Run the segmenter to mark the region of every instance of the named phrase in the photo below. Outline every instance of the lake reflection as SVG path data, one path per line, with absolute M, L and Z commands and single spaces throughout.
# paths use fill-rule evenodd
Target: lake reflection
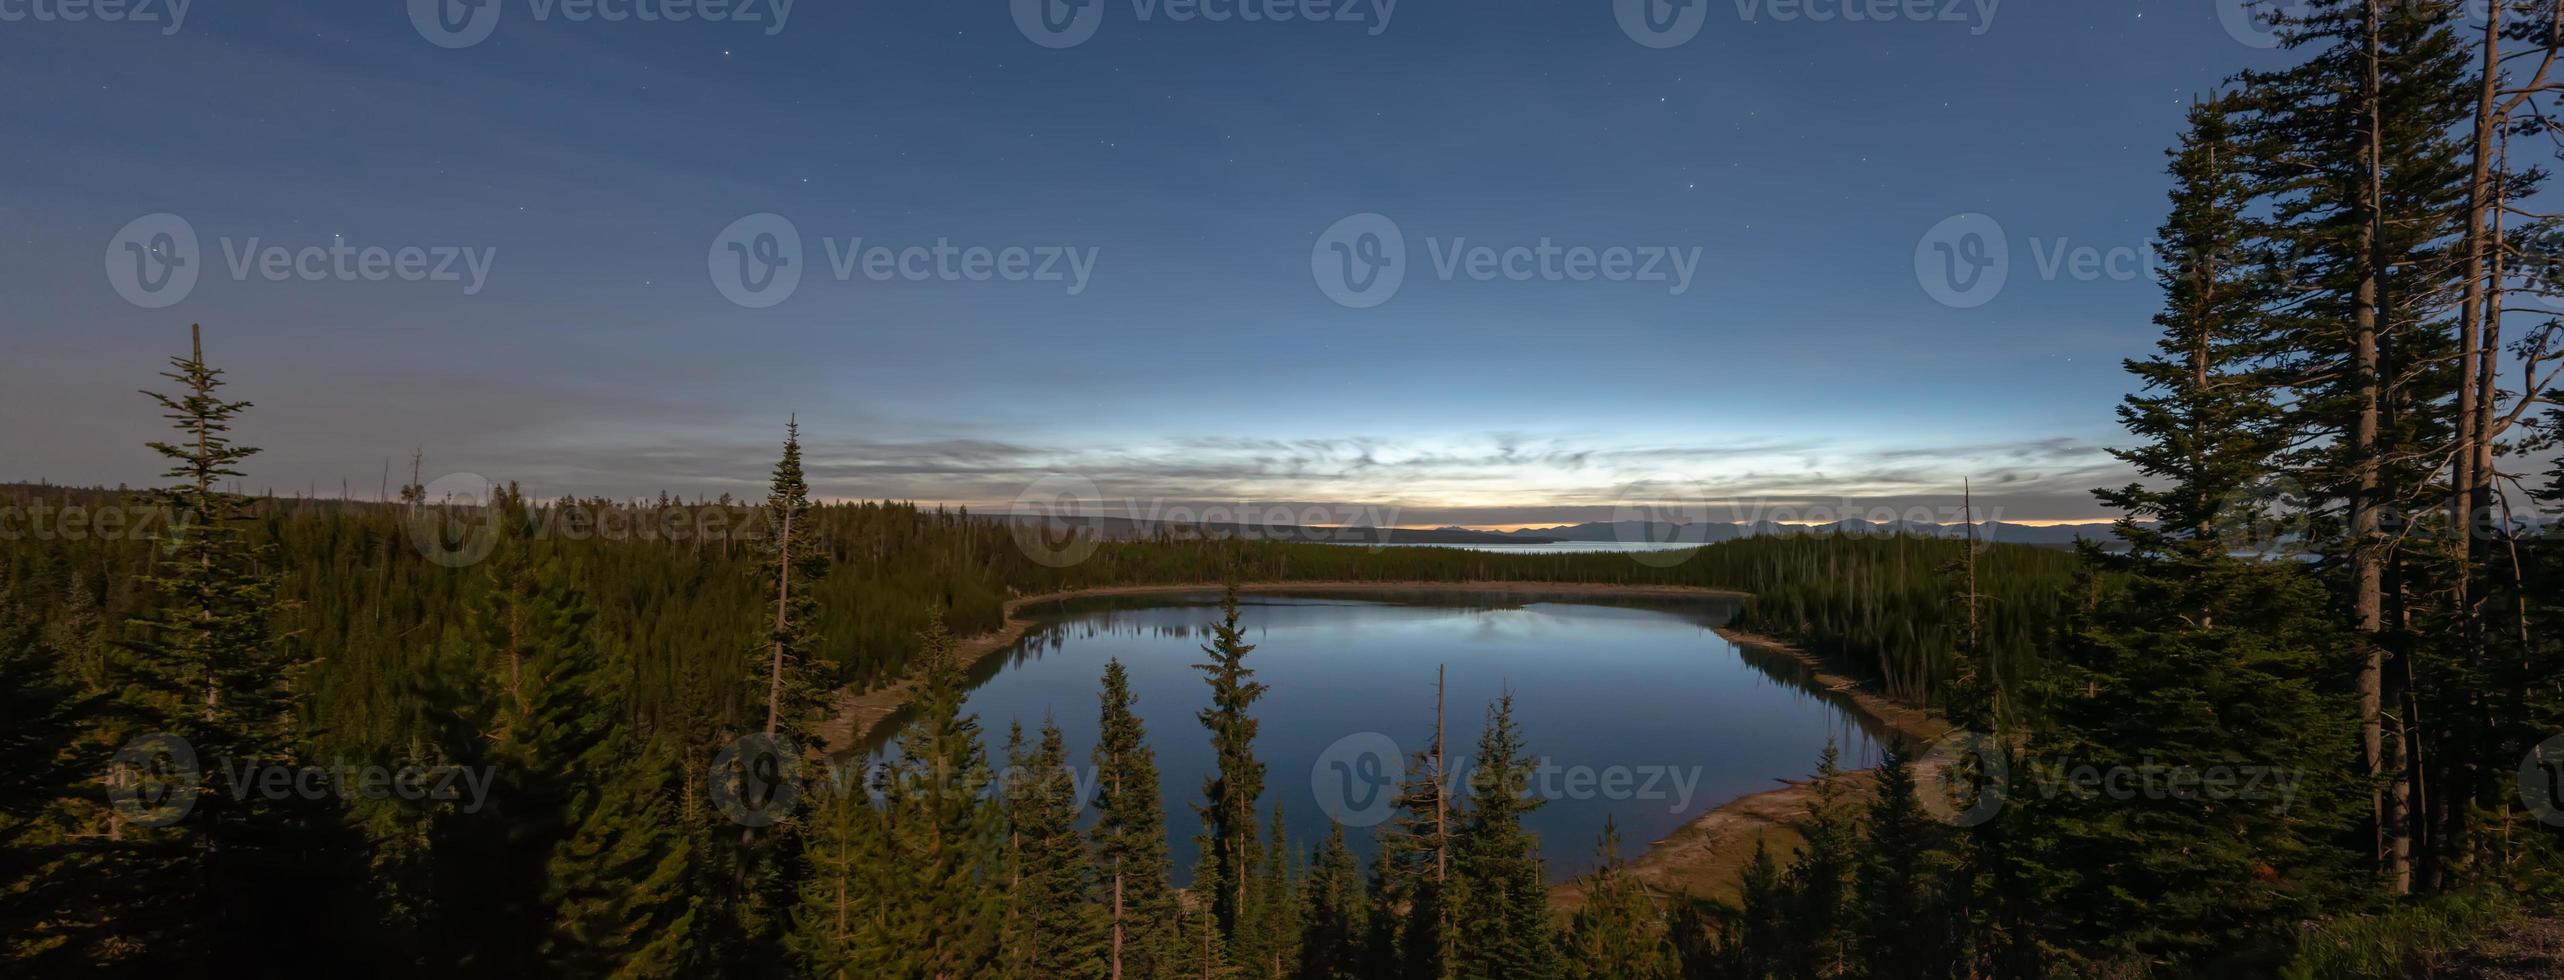
M 1365 814 L 1379 769 L 1356 750 L 1394 744 L 1407 753 L 1431 742 L 1437 664 L 1448 668 L 1446 732 L 1455 764 L 1473 752 L 1489 703 L 1509 689 L 1528 748 L 1553 766 L 1534 790 L 1550 800 L 1529 817 L 1555 880 L 1588 870 L 1606 817 L 1617 821 L 1628 857 L 1710 807 L 1807 775 L 1829 736 L 1843 744 L 1847 768 L 1874 762 L 1873 739 L 1833 695 L 1808 687 L 1795 660 L 1742 651 L 1711 630 L 1734 612 L 1733 599 L 1619 604 L 1441 596 L 1428 602 L 1252 595 L 1242 599 L 1250 666 L 1270 689 L 1252 710 L 1261 723 L 1255 752 L 1268 765 L 1260 817 L 1281 802 L 1294 844 L 1304 850 L 1325 837 L 1331 808 Z M 1073 605 L 1051 615 L 1008 652 L 979 665 L 966 709 L 978 715 L 996 761 L 1010 720 L 1032 732 L 1048 717 L 1060 724 L 1083 780 L 1096 731 L 1100 677 L 1108 658 L 1124 662 L 1160 766 L 1178 882 L 1189 876 L 1200 822 L 1192 810 L 1214 760 L 1196 714 L 1209 700 L 1198 664 L 1217 612 L 1215 595 L 1120 599 L 1119 608 Z M 1372 830 L 1351 826 L 1347 838 L 1368 855 Z

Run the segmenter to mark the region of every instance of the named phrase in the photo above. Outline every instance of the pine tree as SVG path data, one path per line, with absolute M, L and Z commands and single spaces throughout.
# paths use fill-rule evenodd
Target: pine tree
M 1225 941 L 1237 946 L 1257 861 L 1256 806 L 1262 791 L 1265 767 L 1253 754 L 1258 722 L 1247 712 L 1267 689 L 1244 663 L 1254 646 L 1244 642 L 1236 587 L 1230 586 L 1222 598 L 1222 620 L 1214 625 L 1214 642 L 1201 648 L 1210 660 L 1193 666 L 1204 674 L 1212 695 L 1212 705 L 1196 715 L 1211 735 L 1216 761 L 1215 773 L 1205 779 L 1204 802 L 1195 807 L 1205 822 L 1203 877 L 1196 877 L 1193 888 L 1207 894 L 1212 917 Z
M 1431 744 L 1411 756 L 1393 802 L 1392 819 L 1377 831 L 1379 849 L 1374 865 L 1366 958 L 1373 972 L 1434 979 L 1449 976 L 1454 962 L 1453 947 L 1457 934 L 1452 921 L 1457 896 L 1451 870 L 1455 862 L 1453 782 L 1445 768 L 1442 705 L 1438 672 L 1435 722 Z
M 0 936 L 0 968 L 34 974 L 37 953 L 70 943 L 69 911 L 107 897 L 92 893 L 85 885 L 108 873 L 62 847 L 40 818 L 61 806 L 104 767 L 96 747 L 81 744 L 81 733 L 97 722 L 105 697 L 85 690 L 60 672 L 59 651 L 46 642 L 22 602 L 17 581 L 0 575 Z M 106 966 L 94 961 L 80 964 L 84 970 Z
M 222 399 L 223 372 L 205 363 L 199 329 L 190 356 L 171 359 L 172 370 L 162 374 L 184 390 L 177 397 L 148 392 L 180 433 L 178 440 L 148 445 L 172 464 L 164 475 L 178 482 L 153 494 L 168 526 L 145 581 L 157 600 L 136 622 L 135 667 L 124 699 L 166 730 L 187 739 L 201 758 L 284 757 L 294 746 L 295 668 L 270 634 L 274 583 L 262 567 L 264 555 L 242 526 L 249 501 L 219 488 L 224 481 L 245 475 L 235 467 L 260 450 L 236 444 L 229 432 L 249 403 Z M 209 783 L 198 808 L 209 827 L 224 804 Z
M 1164 977 L 1173 974 L 1175 900 L 1167 886 L 1169 863 L 1155 758 L 1135 709 L 1126 669 L 1116 660 L 1107 664 L 1102 684 L 1099 737 L 1092 756 L 1097 782 L 1095 803 L 1098 815 L 1092 829 L 1096 867 L 1096 884 L 1106 916 L 1105 975 L 1109 980 Z
M 765 594 L 770 597 L 771 618 L 745 672 L 741 711 L 748 720 L 739 727 L 763 734 L 776 751 L 798 758 L 812 746 L 811 727 L 822 709 L 830 679 L 815 651 L 819 641 L 815 624 L 818 606 L 814 591 L 829 569 L 803 473 L 797 421 L 790 423 L 764 511 L 767 537 L 760 567 Z M 739 828 L 735 844 L 717 841 L 713 847 L 729 851 L 736 871 L 721 890 L 726 959 L 771 971 L 781 935 L 790 928 L 787 911 L 796 901 L 795 879 L 802 871 L 798 814 L 784 811 L 775 826 Z
M 1222 935 L 1206 897 L 1197 889 L 1188 889 L 1180 897 L 1179 930 L 1176 944 L 1179 966 L 1175 975 L 1198 980 L 1225 980 L 1242 975 L 1234 962 L 1228 940 Z M 1195 873 L 1197 882 L 1206 872 L 1202 862 L 1197 862 Z
M 880 975 L 868 962 L 879 955 L 886 938 L 882 933 L 884 904 L 909 899 L 894 893 L 886 829 L 852 766 L 830 770 L 831 778 L 813 780 L 804 794 L 812 811 L 806 825 L 809 840 L 803 852 L 809 870 L 801 880 L 788 941 L 801 976 L 847 980 Z
M 2120 453 L 2149 483 L 2097 495 L 2124 513 L 2117 530 L 2129 547 L 2124 557 L 2086 550 L 2092 607 L 2077 616 L 2037 688 L 2048 715 L 2029 739 L 2029 756 L 2153 779 L 2168 774 L 2330 773 L 2348 765 L 2350 707 L 2323 692 L 2333 651 L 2394 641 L 2376 628 L 2359 641 L 2333 627 L 2323 590 L 2295 563 L 2234 557 L 2264 516 L 2260 500 L 2288 434 L 2267 370 L 2270 334 L 2255 285 L 2226 266 L 2248 232 L 2246 183 L 2237 174 L 2228 103 L 2194 108 L 2191 132 L 2172 158 L 2176 186 L 2165 238 L 2187 244 L 2162 274 L 2167 298 L 2159 356 L 2128 365 L 2146 389 L 2128 399 L 2120 417 L 2141 443 Z M 2016 802 L 2011 818 L 2031 846 L 2009 849 L 2015 882 L 2039 882 L 2045 941 L 2086 967 L 2127 960 L 2179 969 L 2277 947 L 2289 921 L 2317 913 L 2342 894 L 2338 851 L 2330 844 L 2345 816 L 2336 779 L 2311 779 L 2298 800 L 2234 799 L 2197 787 L 2181 792 L 2039 794 Z M 2365 33 L 2355 17 L 2337 26 Z
M 787 438 L 775 469 L 764 513 L 768 538 L 762 568 L 772 609 L 772 625 L 749 676 L 756 687 L 749 700 L 762 712 L 764 732 L 798 746 L 809 743 L 809 725 L 823 706 L 830 679 L 817 652 L 819 641 L 815 623 L 818 606 L 815 592 L 830 566 L 803 471 L 797 421 L 788 423 Z
M 1093 903 L 1088 854 L 1075 826 L 1081 810 L 1076 777 L 1067 765 L 1064 739 L 1057 725 L 1046 723 L 1021 775 L 1010 779 L 1010 786 L 1021 784 L 1011 795 L 1010 819 L 1016 854 L 1012 902 L 1021 921 L 1023 976 L 1070 978 L 1101 976 L 1104 965 L 1101 910 Z
M 687 791 L 677 747 L 664 738 L 643 745 L 620 733 L 590 751 L 594 766 L 608 774 L 600 786 L 583 792 L 574 804 L 578 827 L 550 858 L 546 904 L 555 910 L 542 953 L 548 970 L 562 975 L 649 978 L 697 975 L 713 966 L 706 961 L 706 901 L 696 889 L 700 861 L 695 838 L 674 816 L 673 801 Z
M 1287 836 L 1282 807 L 1276 803 L 1269 823 L 1270 839 L 1262 857 L 1246 911 L 1245 940 L 1237 956 L 1245 974 L 1279 980 L 1296 975 L 1298 968 L 1301 915 L 1299 874 Z
M 1859 827 L 1847 801 L 1836 744 L 1830 739 L 1821 754 L 1810 788 L 1809 811 L 1792 825 L 1804 843 L 1783 876 L 1791 950 L 1792 973 L 1803 976 L 1840 977 L 1851 975 L 1855 966 L 1851 884 L 1853 868 L 1860 852 Z
M 604 781 L 594 749 L 618 725 L 622 699 L 607 689 L 587 630 L 595 610 L 556 560 L 535 554 L 521 497 L 511 485 L 490 501 L 502 538 L 485 564 L 489 586 L 474 614 L 461 655 L 468 686 L 460 712 L 444 739 L 455 763 L 491 771 L 490 793 L 475 809 L 440 810 L 431 822 L 431 847 L 444 880 L 439 884 L 440 938 L 461 963 L 498 972 L 530 972 L 548 921 L 544 903 L 546 859 L 574 830 L 574 794 Z
M 1607 818 L 1598 847 L 1598 869 L 1580 879 L 1586 901 L 1572 916 L 1565 946 L 1565 960 L 1572 976 L 1600 980 L 1669 980 L 1680 975 L 1680 964 L 1665 915 L 1655 899 L 1619 855 L 1621 840 L 1615 824 Z
M 1781 870 L 1765 842 L 1757 838 L 1754 853 L 1739 880 L 1740 893 L 1736 914 L 1722 923 L 1714 957 L 1716 968 L 1712 974 L 1755 980 L 1788 976 L 1784 966 L 1791 947 L 1786 893 L 1782 884 Z
M 1361 861 L 1346 844 L 1341 823 L 1331 825 L 1328 838 L 1319 851 L 1304 890 L 1299 976 L 1311 980 L 1353 980 L 1364 975 L 1364 944 L 1369 928 L 1369 903 Z
M 164 476 L 176 482 L 152 495 L 167 520 L 143 583 L 152 593 L 146 611 L 132 621 L 131 667 L 118 700 L 147 724 L 186 740 L 206 773 L 180 823 L 141 835 L 146 840 L 186 847 L 186 855 L 169 870 L 190 880 L 170 886 L 193 894 L 197 912 L 152 953 L 173 958 L 266 956 L 268 961 L 323 961 L 340 953 L 341 917 L 358 912 L 363 856 L 343 825 L 344 809 L 333 795 L 274 794 L 223 784 L 235 770 L 300 769 L 309 747 L 299 716 L 308 699 L 307 661 L 272 634 L 277 605 L 271 552 L 243 526 L 250 517 L 248 500 L 218 488 L 257 449 L 235 443 L 230 431 L 250 404 L 221 398 L 223 372 L 204 361 L 201 330 L 195 330 L 191 352 L 162 375 L 182 388 L 177 396 L 147 392 L 178 432 L 176 440 L 148 445 L 171 464 Z M 316 940 L 280 957 L 264 938 L 281 934 L 313 935 Z
M 995 876 L 1005 863 L 999 813 L 982 796 L 994 777 L 987 762 L 976 717 L 962 712 L 966 684 L 951 636 L 938 615 L 921 636 L 925 682 L 916 699 L 916 714 L 901 737 L 902 758 L 889 775 L 885 796 L 901 892 L 913 898 L 891 909 L 888 930 L 892 946 L 903 956 L 901 972 L 927 976 L 967 977 L 994 965 L 1003 916 L 1001 880 Z
M 1465 978 L 1530 978 L 1558 976 L 1561 972 L 1548 916 L 1546 880 L 1536 837 L 1523 826 L 1523 818 L 1544 802 L 1530 796 L 1529 779 L 1538 761 L 1528 754 L 1512 718 L 1513 700 L 1509 693 L 1490 706 L 1487 724 L 1479 740 L 1475 769 L 1469 781 L 1469 802 L 1454 843 L 1452 874 L 1455 893 L 1463 900 L 1455 905 L 1452 974 Z
M 2231 96 L 2193 104 L 2182 145 L 2171 153 L 2172 211 L 2158 233 L 2167 259 L 2158 274 L 2166 305 L 2153 321 L 2163 329 L 2155 356 L 2125 363 L 2142 388 L 2124 399 L 2117 413 L 2123 426 L 2151 441 L 2112 452 L 2140 473 L 2160 480 L 2097 493 L 2101 502 L 2123 512 L 2116 533 L 2142 552 L 2200 560 L 2223 558 L 2222 548 L 2276 546 L 2267 528 L 2271 467 L 2289 437 L 2275 399 L 2282 375 L 2270 365 L 2283 349 L 2264 310 L 2278 290 L 2265 260 L 2257 254 L 2264 232 L 2250 216 L 2256 186 L 2235 120 L 2241 101 Z
M 1940 863 L 1940 827 L 1920 809 L 1914 774 L 1904 748 L 1889 744 L 1876 771 L 1876 794 L 1868 810 L 1867 839 L 1856 866 L 1854 888 L 1858 946 L 1867 964 L 1867 975 L 1878 980 L 1950 976 L 1957 966 L 1948 942 L 1955 926 L 1938 902 L 1939 881 L 1953 870 Z
M 2465 204 L 2474 173 L 2459 133 L 2472 123 L 2478 95 L 2463 45 L 2450 29 L 2452 3 L 2393 4 L 2372 0 L 2312 0 L 2286 32 L 2286 46 L 2307 52 L 2287 70 L 2243 75 L 2250 113 L 2246 129 L 2281 258 L 2282 301 L 2272 306 L 2276 335 L 2290 343 L 2291 475 L 2320 506 L 2319 553 L 2340 572 L 2338 595 L 2354 640 L 2348 665 L 2356 687 L 2363 764 L 2373 783 L 2371 818 L 2379 880 L 2392 893 L 2411 889 L 2417 852 L 2427 861 L 2429 841 L 2415 848 L 2417 787 L 2428 779 L 2418 751 L 2436 739 L 2418 723 L 2449 716 L 2420 704 L 2444 683 L 2446 631 L 2417 628 L 2433 614 L 2417 596 L 2441 591 L 2419 548 L 2403 547 L 2405 516 L 2446 501 L 2446 491 L 2431 486 L 2454 433 L 2456 300 L 2464 295 Z

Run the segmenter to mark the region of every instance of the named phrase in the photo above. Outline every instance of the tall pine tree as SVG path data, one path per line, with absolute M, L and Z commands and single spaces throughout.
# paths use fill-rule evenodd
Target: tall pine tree
M 1174 940 L 1175 899 L 1166 882 L 1170 865 L 1155 756 L 1135 708 L 1127 671 L 1118 660 L 1108 663 L 1102 682 L 1099 735 L 1093 754 L 1097 817 L 1092 828 L 1099 899 L 1105 909 L 1105 976 L 1110 980 L 1166 977 L 1176 972 Z
M 1452 974 L 1464 978 L 1533 978 L 1557 976 L 1561 971 L 1548 915 L 1546 882 L 1536 836 L 1523 825 L 1523 818 L 1544 802 L 1531 796 L 1530 777 L 1537 766 L 1514 723 L 1512 697 L 1508 693 L 1491 705 L 1469 782 L 1469 802 L 1454 842 L 1452 875 L 1456 896 Z
M 1266 690 L 1245 662 L 1255 646 L 1244 641 L 1236 586 L 1231 585 L 1223 595 L 1220 621 L 1213 626 L 1214 640 L 1201 648 L 1209 660 L 1196 665 L 1210 688 L 1213 702 L 1196 716 L 1211 735 L 1216 769 L 1204 782 L 1204 802 L 1195 807 L 1206 825 L 1202 845 L 1204 876 L 1195 878 L 1194 889 L 1206 894 L 1212 918 L 1225 941 L 1238 945 L 1258 860 L 1256 809 L 1263 787 L 1265 767 L 1253 753 L 1258 724 L 1249 711 Z
M 1666 917 L 1654 898 L 1619 855 L 1621 840 L 1615 823 L 1608 819 L 1598 846 L 1598 868 L 1580 879 L 1586 901 L 1572 916 L 1565 943 L 1566 961 L 1571 976 L 1598 980 L 1667 980 L 1679 976 L 1679 963 Z

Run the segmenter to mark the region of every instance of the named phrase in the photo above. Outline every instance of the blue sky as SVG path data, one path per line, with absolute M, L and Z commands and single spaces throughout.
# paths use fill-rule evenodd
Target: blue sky
M 1384 507 L 1403 523 L 1526 524 L 1607 516 L 1637 482 L 1683 500 L 1906 507 L 1949 503 L 1967 478 L 2010 520 L 2098 518 L 2085 490 L 2126 478 L 2108 459 L 2125 358 L 2149 343 L 2156 288 L 2133 264 L 2163 211 L 2163 155 L 2192 96 L 2273 57 L 2230 34 L 2214 1 L 1966 5 L 1926 20 L 1809 20 L 1844 1 L 1714 0 L 1687 44 L 1642 46 L 1599 1 L 1405 2 L 1377 24 L 1184 19 L 1152 0 L 1103 0 L 1093 38 L 1056 50 L 1033 42 L 1003 0 L 803 3 L 761 23 L 576 20 L 548 1 L 502 0 L 488 39 L 456 49 L 434 44 L 397 0 L 196 0 L 179 24 L 65 20 L 55 0 L 0 0 L 0 395 L 0 479 L 148 483 L 155 409 L 136 393 L 196 321 L 252 411 L 253 489 L 374 492 L 386 458 L 522 481 L 544 493 L 754 492 L 790 412 L 801 417 L 821 493 L 1006 506 L 1034 480 L 1071 473 L 1113 498 Z M 1458 249 L 1543 243 L 1695 258 L 1692 283 L 1445 278 L 1433 258 Z M 1092 256 L 1085 282 L 835 277 L 827 253 L 860 238 L 866 248 L 956 247 Z M 1982 306 L 1946 306 L 1918 283 L 1917 252 L 1937 224 L 1970 212 L 1991 216 L 2011 254 L 2008 279 Z M 1355 309 L 1331 299 L 1311 267 L 1339 220 L 1383 214 L 1406 238 L 1405 281 L 1386 303 Z M 764 309 L 727 300 L 712 272 L 725 228 L 759 212 L 786 218 L 805 246 L 799 287 Z M 198 282 L 160 309 L 128 301 L 110 274 L 130 222 L 166 212 L 196 235 Z M 266 279 L 258 253 L 337 244 L 485 258 L 487 275 L 371 281 L 331 269 Z M 2073 272 L 2078 248 L 2121 271 Z

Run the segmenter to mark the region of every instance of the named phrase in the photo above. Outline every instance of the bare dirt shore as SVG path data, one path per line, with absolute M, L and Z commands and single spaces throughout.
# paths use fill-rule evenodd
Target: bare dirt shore
M 1802 839 L 1791 827 L 1808 815 L 1820 784 L 1814 779 L 1784 780 L 1778 788 L 1736 799 L 1710 810 L 1656 842 L 1630 866 L 1641 883 L 1658 895 L 1735 902 L 1741 877 L 1758 844 L 1769 850 L 1775 862 L 1785 866 Z M 1856 711 L 1918 747 L 1946 735 L 1953 727 L 1931 713 L 1870 691 L 1808 651 L 1774 638 L 1721 628 L 1718 632 L 1733 642 L 1789 656 L 1807 666 L 1816 685 L 1841 693 Z M 1851 806 L 1867 802 L 1873 792 L 1875 769 L 1846 771 L 1835 777 L 1835 788 Z M 1581 882 L 1569 881 L 1552 887 L 1550 897 L 1552 908 L 1565 912 L 1581 905 L 1585 897 Z M 1916 767 L 1917 782 L 1933 777 L 1924 762 Z
M 1760 841 L 1782 862 L 1799 841 L 1788 825 L 1806 814 L 1814 789 L 1813 781 L 1785 781 L 1781 787 L 1719 805 L 1656 843 L 1632 865 L 1642 882 L 1660 894 L 1732 900 L 1739 875 Z M 1592 583 L 1340 581 L 1247 584 L 1239 587 L 1243 593 L 1498 596 L 1515 599 L 1742 597 L 1745 593 L 1700 588 Z M 1927 712 L 1869 691 L 1813 654 L 1772 638 L 1723 629 L 1718 632 L 1733 642 L 1789 656 L 1807 667 L 1816 685 L 1836 691 L 1861 715 L 1919 744 L 1940 737 L 1950 727 Z M 1028 609 L 1082 598 L 1218 592 L 1219 582 L 1109 587 L 1017 597 L 1006 602 L 1006 626 L 959 641 L 963 661 L 973 663 L 1009 647 L 1037 622 L 1018 614 Z M 831 717 L 819 728 L 833 754 L 870 742 L 876 730 L 914 697 L 917 681 L 911 679 L 866 692 L 840 691 Z M 1837 777 L 1848 798 L 1862 799 L 1869 790 L 1872 772 L 1860 769 Z M 1564 909 L 1582 904 L 1583 892 L 1576 882 L 1553 887 L 1552 906 Z

